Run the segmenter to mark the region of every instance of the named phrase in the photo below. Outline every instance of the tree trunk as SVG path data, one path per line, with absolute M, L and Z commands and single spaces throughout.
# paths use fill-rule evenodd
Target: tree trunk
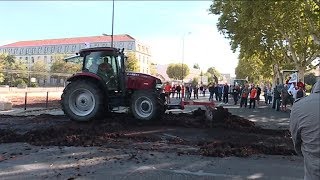
M 273 67 L 273 77 L 272 88 L 274 87 L 282 81 L 282 77 L 280 75 L 280 70 L 278 64 L 275 64 Z
M 304 77 L 305 71 L 305 67 L 300 67 L 302 66 L 298 67 L 297 66 L 298 74 L 298 83 L 300 81 L 304 83 Z

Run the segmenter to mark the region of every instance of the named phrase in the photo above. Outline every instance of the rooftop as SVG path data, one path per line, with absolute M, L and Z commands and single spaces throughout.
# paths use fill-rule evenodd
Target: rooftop
M 1 46 L 0 47 L 0 48 L 19 47 L 29 47 L 36 46 L 53 45 L 72 44 L 86 43 L 103 42 L 111 42 L 111 36 L 90 36 L 86 37 L 78 37 L 70 38 L 50 39 L 38 40 L 24 41 L 20 41 L 13 43 Z M 114 35 L 114 41 L 130 41 L 135 40 L 134 38 L 127 34 L 123 34 L 121 35 Z

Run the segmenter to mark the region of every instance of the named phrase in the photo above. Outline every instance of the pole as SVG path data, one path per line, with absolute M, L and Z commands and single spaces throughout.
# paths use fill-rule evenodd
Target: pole
M 46 97 L 46 108 L 48 108 L 48 98 L 49 92 L 47 90 Z
M 184 72 L 183 73 L 184 67 L 183 68 L 184 59 L 184 37 L 183 35 L 182 44 L 182 65 L 181 63 L 182 69 L 182 73 L 181 71 L 182 78 L 181 76 L 182 80 L 182 85 L 183 83 L 184 76 L 183 78 Z
M 26 110 L 27 104 L 27 92 L 25 92 L 25 97 L 24 110 Z
M 112 0 L 112 26 L 111 41 L 111 47 L 113 48 L 114 34 L 114 0 Z

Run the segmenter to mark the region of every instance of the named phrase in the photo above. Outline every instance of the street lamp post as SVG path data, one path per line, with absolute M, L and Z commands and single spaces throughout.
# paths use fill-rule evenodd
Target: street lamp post
M 114 35 L 114 0 L 112 0 L 112 26 L 111 41 L 111 46 L 113 49 L 113 45 L 114 37 L 113 39 Z
M 114 45 L 114 0 L 112 0 L 112 24 L 111 31 L 111 35 L 104 33 L 101 35 L 106 36 L 110 36 L 111 38 L 111 47 L 115 46 Z

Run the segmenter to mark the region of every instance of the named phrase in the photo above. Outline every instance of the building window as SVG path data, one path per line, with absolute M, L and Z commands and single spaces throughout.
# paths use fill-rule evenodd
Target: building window
M 69 45 L 66 45 L 64 48 L 64 53 L 68 53 L 69 51 Z
M 20 47 L 19 54 L 20 55 L 24 54 L 23 53 L 23 50 L 25 49 L 21 48 Z
M 44 54 L 48 54 L 48 47 L 45 47 L 44 50 Z
M 39 57 L 38 55 L 37 60 L 40 60 L 40 56 Z
M 36 48 L 32 48 L 32 54 L 36 54 Z
M 57 53 L 61 53 L 62 49 L 62 46 L 58 46 L 57 49 Z
M 28 62 L 28 57 L 25 57 L 25 61 Z
M 31 57 L 31 63 L 34 63 L 34 57 Z
M 38 54 L 42 54 L 42 47 L 38 47 L 38 51 L 37 52 Z
M 53 46 L 50 48 L 51 52 L 50 50 L 51 54 L 53 54 L 55 50 L 55 46 Z
M 76 45 L 72 45 L 72 52 L 75 52 L 76 50 Z
M 50 63 L 54 62 L 53 61 L 53 56 L 51 56 L 50 59 Z
M 22 57 L 19 57 L 20 62 L 22 59 Z

